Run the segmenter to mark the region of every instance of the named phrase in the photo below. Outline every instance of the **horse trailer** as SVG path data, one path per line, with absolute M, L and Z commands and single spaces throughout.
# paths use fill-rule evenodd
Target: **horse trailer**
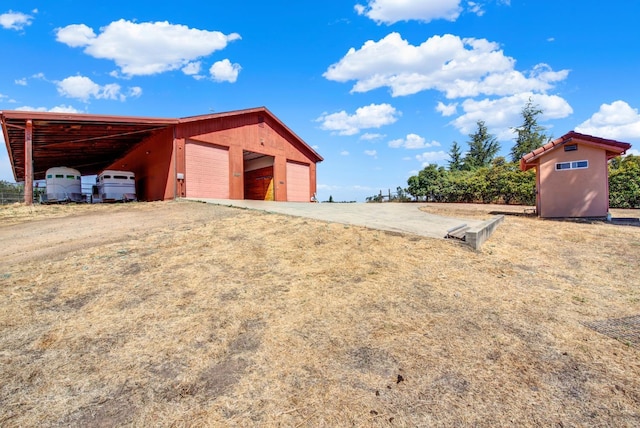
M 125 202 L 137 200 L 135 185 L 135 176 L 134 172 L 113 170 L 105 170 L 97 176 L 92 196 L 93 202 Z
M 84 200 L 82 193 L 81 180 L 81 175 L 79 171 L 75 169 L 66 167 L 49 168 L 46 172 L 46 193 L 41 196 L 41 202 L 46 203 L 75 202 L 83 202 Z

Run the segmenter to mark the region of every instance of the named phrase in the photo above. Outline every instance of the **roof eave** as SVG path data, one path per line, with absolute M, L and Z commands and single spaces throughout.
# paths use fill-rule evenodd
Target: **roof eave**
M 533 168 L 537 166 L 539 164 L 536 162 L 527 162 L 523 159 L 520 160 L 520 164 L 519 166 L 521 171 L 526 171 Z
M 12 110 L 0 111 L 0 117 L 4 123 L 5 120 L 38 120 L 61 121 L 98 122 L 138 123 L 143 124 L 156 124 L 169 125 L 178 123 L 178 119 L 172 118 L 160 118 L 148 117 L 128 116 L 106 115 L 100 115 L 80 113 L 39 112 L 32 111 Z
M 225 117 L 229 117 L 247 114 L 259 113 L 263 113 L 267 115 L 284 129 L 295 139 L 310 153 L 316 163 L 322 162 L 324 159 L 310 146 L 300 137 L 286 125 L 269 110 L 265 106 L 260 107 L 210 114 L 185 117 L 178 119 L 178 123 L 189 123 L 199 121 L 224 118 Z
M 541 157 L 558 148 L 558 147 L 575 140 L 578 143 L 605 150 L 607 155 L 607 160 L 617 156 L 625 154 L 627 150 L 631 148 L 631 144 L 592 136 L 578 133 L 574 131 L 570 132 L 557 139 L 550 142 L 531 152 L 526 154 L 521 158 L 520 169 L 524 171 L 534 167 L 540 162 L 536 161 Z

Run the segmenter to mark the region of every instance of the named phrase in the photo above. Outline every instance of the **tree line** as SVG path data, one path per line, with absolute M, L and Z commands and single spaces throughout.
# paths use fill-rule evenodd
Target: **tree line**
M 498 155 L 501 146 L 495 137 L 489 133 L 484 121 L 478 120 L 476 132 L 469 134 L 468 149 L 464 154 L 458 143 L 454 141 L 451 148 L 447 168 L 430 164 L 408 179 L 406 188 L 398 187 L 396 195 L 390 200 L 401 201 L 416 201 L 490 203 L 535 205 L 536 199 L 535 170 L 521 171 L 519 167 L 519 160 L 526 154 L 542 146 L 552 138 L 545 134 L 545 128 L 538 124 L 538 117 L 543 111 L 529 99 L 521 112 L 523 121 L 520 126 L 512 128 L 516 135 L 514 146 L 510 150 L 509 159 Z M 640 157 L 629 155 L 623 158 L 615 158 L 609 163 L 610 206 L 616 208 L 640 208 Z M 382 202 L 382 194 L 366 198 L 370 202 Z
M 24 183 L 14 183 L 4 180 L 0 180 L 0 205 L 6 205 L 16 203 L 22 203 L 24 200 Z M 40 200 L 40 196 L 46 192 L 46 188 L 35 186 L 33 193 L 33 200 L 35 202 Z
M 24 188 L 22 185 L 8 182 L 0 179 L 0 205 L 10 204 L 18 202 L 22 202 L 24 199 Z

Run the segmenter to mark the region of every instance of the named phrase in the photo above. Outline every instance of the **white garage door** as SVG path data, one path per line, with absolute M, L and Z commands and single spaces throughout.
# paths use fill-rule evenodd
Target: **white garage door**
M 310 178 L 309 165 L 305 165 L 289 162 L 287 162 L 286 169 L 287 193 L 287 200 L 294 202 L 310 202 Z
M 229 188 L 229 159 L 228 150 L 205 144 L 190 142 L 185 145 L 185 157 L 186 169 L 185 173 L 186 197 L 229 199 Z

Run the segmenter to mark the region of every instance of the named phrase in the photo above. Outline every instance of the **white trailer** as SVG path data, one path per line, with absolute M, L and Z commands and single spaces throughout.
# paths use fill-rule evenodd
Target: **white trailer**
M 113 170 L 105 170 L 96 177 L 96 184 L 93 197 L 93 202 L 125 202 L 137 200 L 135 185 L 135 176 L 134 172 Z
M 46 172 L 46 193 L 41 196 L 41 202 L 46 203 L 69 202 L 80 202 L 84 201 L 81 185 L 81 175 L 79 171 L 75 169 L 66 167 L 49 168 Z

